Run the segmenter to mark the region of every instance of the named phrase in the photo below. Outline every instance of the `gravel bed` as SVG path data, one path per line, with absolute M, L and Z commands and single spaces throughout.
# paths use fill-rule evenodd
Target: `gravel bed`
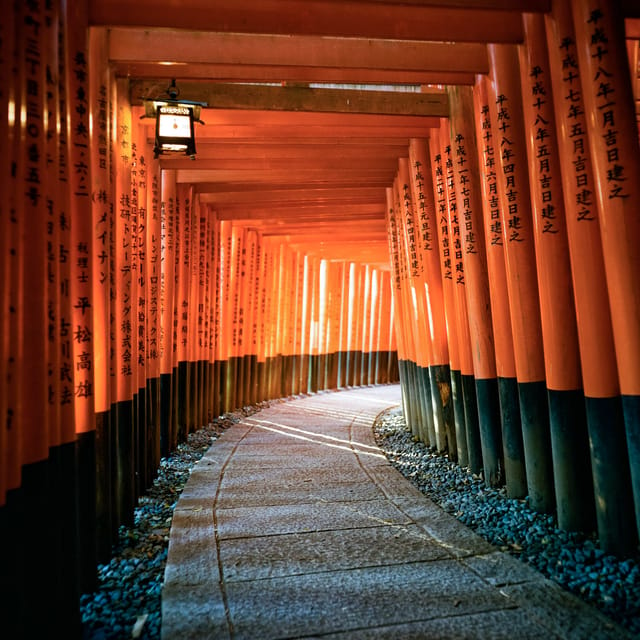
M 480 477 L 450 461 L 447 457 L 434 453 L 421 442 L 416 442 L 399 408 L 382 413 L 374 427 L 376 441 L 391 463 L 396 468 L 428 497 L 493 545 L 527 563 L 564 588 L 595 607 L 640 638 L 640 556 L 621 559 L 600 550 L 596 537 L 563 531 L 557 528 L 554 517 L 541 514 L 529 508 L 528 501 L 507 498 L 505 490 L 487 488 Z
M 431 451 L 422 442 L 415 442 L 399 408 L 382 413 L 374 427 L 377 442 L 392 464 L 427 496 L 491 543 L 534 567 L 546 576 L 594 606 L 640 637 L 640 557 L 621 559 L 606 554 L 599 549 L 595 538 L 562 531 L 556 528 L 553 517 L 540 514 L 529 508 L 526 500 L 508 499 L 503 491 L 487 488 L 479 477 Z M 84 640 L 115 640 L 127 638 L 159 640 L 161 624 L 161 593 L 173 510 L 193 467 L 225 429 L 278 400 L 266 402 L 224 415 L 188 437 L 170 456 L 162 459 L 156 480 L 139 502 L 132 527 L 122 527 L 109 563 L 98 567 L 98 590 L 80 597 Z
M 133 526 L 119 528 L 118 542 L 114 546 L 109 564 L 98 565 L 98 587 L 96 591 L 81 595 L 82 640 L 115 640 L 134 638 L 145 640 L 159 640 L 161 636 L 161 593 L 166 563 L 170 529 L 174 508 L 194 466 L 225 429 L 272 403 L 263 402 L 219 417 L 207 426 L 188 435 L 187 441 L 181 444 L 167 457 L 161 459 L 156 479 L 135 508 Z

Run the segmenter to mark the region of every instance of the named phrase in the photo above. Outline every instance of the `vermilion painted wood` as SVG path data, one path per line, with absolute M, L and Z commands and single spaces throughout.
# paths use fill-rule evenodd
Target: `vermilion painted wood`
M 421 262 L 422 275 L 421 279 L 429 310 L 427 316 L 430 328 L 433 360 L 431 364 L 442 365 L 449 363 L 449 358 L 444 305 L 444 297 L 438 248 L 437 213 L 434 198 L 433 181 L 427 139 L 413 138 L 410 143 L 409 152 L 409 163 L 410 177 L 416 210 L 419 258 Z
M 112 28 L 109 32 L 109 59 L 114 63 L 149 63 L 158 61 L 158 51 L 164 51 L 167 60 L 179 64 L 203 64 L 281 67 L 329 68 L 407 71 L 439 71 L 444 69 L 454 73 L 488 73 L 487 51 L 483 44 L 439 41 L 393 40 L 362 38 L 334 38 L 330 37 L 235 33 L 204 31 L 172 31 L 149 29 Z M 135 83 L 133 96 L 149 94 L 145 91 L 150 82 Z
M 107 152 L 109 139 L 109 115 L 110 111 L 109 72 L 106 55 L 106 38 L 104 33 L 95 32 L 89 40 L 89 62 L 92 72 L 89 77 L 89 100 L 91 116 L 96 134 L 90 140 L 92 193 L 91 202 L 92 206 L 93 248 L 92 274 L 93 284 L 93 358 L 94 368 L 93 377 L 94 405 L 96 413 L 104 413 L 110 408 L 110 375 L 113 365 L 109 340 L 110 330 L 109 326 L 111 273 L 110 268 L 110 224 L 113 213 L 111 205 L 112 197 L 109 182 L 109 168 L 112 160 Z
M 11 188 L 11 178 L 10 169 L 13 158 L 13 124 L 9 122 L 9 104 L 14 90 L 13 83 L 13 75 L 10 71 L 10 63 L 13 53 L 14 23 L 15 16 L 10 13 L 0 25 L 0 83 L 7 89 L 0 94 L 0 135 L 0 139 L 7 141 L 6 151 L 0 158 L 0 187 L 4 195 L 0 203 L 0 359 L 4 371 L 8 372 L 10 365 L 10 344 L 11 334 L 10 309 L 11 287 L 11 220 L 10 216 Z M 18 465 L 16 451 L 10 449 L 11 442 L 6 429 L 2 429 L 0 435 L 0 507 L 4 506 L 6 501 L 6 492 L 10 475 L 9 468 Z M 9 402 L 9 376 L 4 376 L 0 383 L 0 411 L 2 415 L 8 415 Z
M 46 283 L 47 229 L 46 196 L 47 182 L 45 170 L 46 157 L 44 153 L 30 154 L 30 148 L 45 149 L 46 133 L 45 127 L 46 119 L 45 109 L 46 85 L 44 58 L 44 31 L 37 26 L 44 17 L 38 9 L 25 6 L 21 10 L 16 40 L 18 59 L 18 83 L 16 91 L 16 113 L 27 112 L 18 123 L 16 169 L 18 194 L 15 213 L 22 230 L 18 251 L 20 258 L 22 297 L 20 304 L 23 324 L 23 346 L 20 389 L 22 406 L 16 416 L 16 427 L 21 433 L 21 456 L 24 465 L 46 460 L 49 453 L 48 377 L 46 368 L 40 365 L 48 360 L 47 294 Z M 39 60 L 38 64 L 28 63 L 34 57 Z
M 574 124 L 584 131 L 581 144 L 585 145 L 587 126 L 582 92 L 576 94 L 575 101 L 567 101 L 563 94 L 568 84 L 562 62 L 564 56 L 561 44 L 565 37 L 575 41 L 570 5 L 568 3 L 554 7 L 553 16 L 547 20 L 547 37 L 554 106 L 558 132 L 559 158 L 562 171 L 562 189 L 565 200 L 567 229 L 576 312 L 580 320 L 577 327 L 580 346 L 581 368 L 585 394 L 590 397 L 603 398 L 619 396 L 619 385 L 603 256 L 595 193 L 595 186 L 590 155 L 577 151 L 570 135 Z M 575 53 L 575 43 L 567 53 Z
M 161 176 L 161 205 L 162 257 L 161 261 L 162 269 L 160 288 L 161 302 L 161 327 L 159 344 L 160 348 L 160 373 L 166 375 L 171 374 L 173 369 L 173 325 L 175 286 L 175 257 L 177 252 L 175 231 L 176 219 L 176 192 L 175 171 L 165 169 Z
M 536 258 L 540 299 L 541 320 L 547 387 L 554 390 L 571 390 L 582 389 L 582 381 L 574 300 L 561 175 L 556 133 L 556 123 L 553 105 L 551 83 L 543 16 L 524 16 L 526 39 L 520 49 L 520 68 L 523 97 L 523 115 L 526 135 Z M 541 140 L 546 133 L 550 137 Z
M 477 147 L 475 134 L 472 87 L 458 87 L 449 89 L 452 110 L 450 127 L 451 143 L 451 158 L 453 162 L 458 221 L 460 226 L 461 249 L 464 267 L 464 275 L 474 375 L 476 379 L 494 379 L 496 375 L 495 353 L 486 252 L 483 221 L 482 196 L 479 177 Z
M 116 294 L 113 301 L 113 334 L 115 342 L 113 348 L 116 356 L 113 395 L 115 401 L 120 402 L 131 400 L 133 396 L 133 368 L 131 344 L 133 326 L 132 317 L 132 275 L 130 269 L 132 245 L 130 185 L 131 185 L 131 114 L 126 94 L 128 88 L 126 80 L 119 80 L 114 83 L 114 95 L 113 154 L 112 160 L 115 171 L 115 183 L 114 200 L 115 258 L 114 289 Z
M 192 79 L 220 80 L 226 82 L 239 81 L 270 82 L 289 82 L 355 84 L 359 83 L 420 85 L 473 84 L 475 74 L 460 72 L 408 70 L 396 70 L 360 68 L 337 68 L 310 66 L 282 66 L 240 65 L 208 63 L 190 63 L 186 65 L 167 65 L 150 62 L 117 62 L 112 66 L 116 75 L 137 78 L 159 78 L 166 79 L 168 71 L 173 69 L 174 73 L 179 70 L 178 81 Z
M 518 382 L 533 382 L 545 380 L 544 356 L 540 318 L 540 308 L 536 269 L 525 138 L 522 120 L 522 103 L 518 62 L 516 49 L 508 46 L 489 45 L 492 68 L 492 82 L 487 84 L 490 111 L 494 136 L 494 146 L 501 149 L 497 163 L 498 184 L 501 206 L 501 219 L 504 242 L 511 317 Z M 505 121 L 510 114 L 514 115 L 510 122 Z M 503 143 L 506 137 L 510 144 Z M 508 178 L 504 173 L 507 166 Z M 495 104 L 499 98 L 502 104 Z
M 492 130 L 486 84 L 490 80 L 483 76 L 478 76 L 474 90 L 474 115 L 479 158 L 480 180 L 482 191 L 482 198 L 485 242 L 490 291 L 491 313 L 493 328 L 497 376 L 503 378 L 516 378 L 516 373 L 513 342 L 505 266 L 504 245 L 497 181 L 498 157 L 499 150 L 495 146 L 496 135 Z
M 458 345 L 456 311 L 454 291 L 452 243 L 449 231 L 448 212 L 443 156 L 441 149 L 440 136 L 440 128 L 431 131 L 428 144 L 431 162 L 432 179 L 436 211 L 437 231 L 443 288 L 443 295 L 448 345 L 449 362 L 452 370 L 460 372 L 459 346 Z
M 444 185 L 447 201 L 447 214 L 453 274 L 452 279 L 456 313 L 455 318 L 456 335 L 458 344 L 460 363 L 460 370 L 463 376 L 474 376 L 474 366 L 469 324 L 469 316 L 466 293 L 466 274 L 464 270 L 463 254 L 461 234 L 464 233 L 464 226 L 460 218 L 460 209 L 456 198 L 453 165 L 455 144 L 451 137 L 448 119 L 442 119 L 439 138 L 441 152 L 443 161 Z
M 90 23 L 97 26 L 119 24 L 124 26 L 161 27 L 176 29 L 205 29 L 222 32 L 311 35 L 462 42 L 519 42 L 522 37 L 520 14 L 502 9 L 497 12 L 479 8 L 443 7 L 441 3 L 436 6 L 419 6 L 393 2 L 342 2 L 338 5 L 333 1 L 315 0 L 305 2 L 305 12 L 299 12 L 299 5 L 293 0 L 245 0 L 241 2 L 228 0 L 216 4 L 216 11 L 210 11 L 206 0 L 193 0 L 186 6 L 167 2 L 160 4 L 151 0 L 144 0 L 132 6 L 121 0 L 109 0 L 91 5 Z M 529 6 L 534 10 L 541 10 L 540 2 Z M 338 22 L 335 18 L 338 10 L 341 18 Z M 151 15 L 154 23 L 149 25 Z
M 621 390 L 623 395 L 640 395 L 640 362 L 636 355 L 640 350 L 640 293 L 637 285 L 640 274 L 640 254 L 634 244 L 640 233 L 640 220 L 637 215 L 640 198 L 640 156 L 636 118 L 625 47 L 622 18 L 618 7 L 602 7 L 586 0 L 572 1 L 580 75 L 586 110 L 601 115 L 587 120 L 589 147 L 592 158 L 604 258 Z M 598 40 L 600 36 L 607 38 L 607 46 Z

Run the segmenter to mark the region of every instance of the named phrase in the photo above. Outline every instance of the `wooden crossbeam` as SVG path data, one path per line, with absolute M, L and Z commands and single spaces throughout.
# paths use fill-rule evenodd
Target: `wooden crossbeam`
M 213 7 L 209 0 L 137 0 L 134 4 L 128 0 L 102 0 L 89 3 L 89 24 L 93 26 L 114 26 L 160 27 L 170 29 L 210 30 L 218 32 L 334 36 L 460 42 L 520 42 L 523 37 L 521 11 L 550 11 L 550 0 L 522 0 L 516 3 L 500 0 L 480 4 L 469 2 L 455 6 L 438 1 L 422 0 L 416 5 L 400 0 L 387 0 L 383 2 L 355 0 L 305 0 L 303 5 L 297 0 L 217 0 Z
M 380 114 L 394 116 L 426 116 L 435 118 L 448 116 L 448 102 L 446 94 L 363 90 L 320 89 L 294 86 L 277 86 L 242 84 L 226 84 L 195 82 L 187 82 L 180 86 L 181 95 L 186 99 L 206 103 L 214 109 L 231 109 L 245 110 L 358 114 Z M 158 97 L 158 83 L 150 81 L 131 81 L 131 103 L 139 102 L 143 97 Z
M 190 31 L 142 29 L 110 29 L 109 34 L 109 57 L 112 62 L 162 62 L 208 64 L 279 66 L 330 68 L 349 68 L 403 71 L 443 71 L 469 73 L 488 73 L 488 57 L 485 45 L 476 43 L 427 42 L 305 36 L 215 33 L 203 31 Z

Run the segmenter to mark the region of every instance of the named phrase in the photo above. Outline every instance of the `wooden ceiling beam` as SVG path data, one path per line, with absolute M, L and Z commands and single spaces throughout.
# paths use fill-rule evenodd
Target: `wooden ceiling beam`
M 398 116 L 448 117 L 449 112 L 447 95 L 443 93 L 406 92 L 362 90 L 321 89 L 293 86 L 276 86 L 245 84 L 227 84 L 196 82 L 186 82 L 178 86 L 184 99 L 205 103 L 215 109 L 263 111 L 308 112 L 350 114 L 368 114 Z M 132 104 L 139 103 L 145 98 L 158 98 L 158 83 L 154 81 L 133 80 L 130 87 Z M 201 118 L 210 115 L 206 109 Z
M 256 143 L 241 145 L 229 145 L 209 144 L 206 139 L 199 142 L 198 149 L 198 158 L 200 165 L 204 161 L 235 160 L 249 162 L 256 160 L 286 160 L 296 162 L 317 160 L 319 155 L 330 158 L 334 161 L 353 161 L 374 160 L 381 155 L 392 157 L 396 155 L 407 155 L 408 147 L 402 144 L 370 144 L 356 147 L 352 145 L 338 144 L 326 144 L 322 145 L 306 144 L 282 144 Z M 171 156 L 160 157 L 161 163 L 168 162 Z
M 147 62 L 116 62 L 112 67 L 116 76 L 136 79 L 165 78 L 169 75 L 176 78 L 178 85 L 190 80 L 205 80 L 223 82 L 290 82 L 389 85 L 395 84 L 406 85 L 474 85 L 476 74 L 450 71 L 395 70 L 375 69 L 312 67 L 292 66 L 228 65 L 186 63 L 170 64 Z
M 208 191 L 206 185 L 194 184 L 195 192 L 200 194 L 201 202 L 216 204 L 272 203 L 279 204 L 284 202 L 307 203 L 335 203 L 338 207 L 340 202 L 349 203 L 384 202 L 385 198 L 385 187 L 354 187 L 338 189 L 328 188 L 298 190 L 294 189 L 267 189 L 255 192 L 242 191 L 217 193 Z
M 292 178 L 299 171 L 331 171 L 335 174 L 337 169 L 351 169 L 355 172 L 360 171 L 364 173 L 371 171 L 379 172 L 397 169 L 397 156 L 364 157 L 360 160 L 338 159 L 319 155 L 317 159 L 299 160 L 282 158 L 278 159 L 262 159 L 258 158 L 245 160 L 233 159 L 206 160 L 198 157 L 196 164 L 188 158 L 177 160 L 162 160 L 162 168 L 180 169 L 192 173 L 196 176 L 204 170 L 216 169 L 221 170 L 235 170 L 250 177 L 251 173 L 258 170 L 265 171 L 289 170 Z M 193 178 L 200 181 L 202 177 Z M 178 178 L 182 181 L 189 181 L 184 179 Z M 186 164 L 191 161 L 191 165 Z
M 372 69 L 382 70 L 434 72 L 443 71 L 469 73 L 488 73 L 488 51 L 483 43 L 423 42 L 397 40 L 379 40 L 373 39 L 251 34 L 149 29 L 114 29 L 109 30 L 109 58 L 111 62 L 146 62 L 210 64 L 277 66 Z
M 277 185 L 322 184 L 334 184 L 339 187 L 347 185 L 360 184 L 383 184 L 387 186 L 395 177 L 396 171 L 390 168 L 385 171 L 361 171 L 350 169 L 340 169 L 333 171 L 307 171 L 292 167 L 276 171 L 237 171 L 209 169 L 201 168 L 196 161 L 194 170 L 176 168 L 178 172 L 177 182 L 207 182 L 209 189 L 214 189 L 213 185 L 221 185 L 224 190 L 238 191 L 242 189 L 256 188 L 260 185 L 270 184 Z M 200 172 L 190 176 L 192 171 Z
M 502 0 L 483 4 L 467 3 L 461 6 L 452 6 L 443 2 L 426 0 L 414 5 L 401 0 L 380 2 L 365 2 L 361 0 L 306 0 L 302 6 L 299 0 L 217 0 L 214 7 L 209 0 L 137 0 L 133 3 L 128 0 L 103 0 L 89 3 L 89 25 L 94 26 L 127 26 L 134 27 L 203 30 L 232 33 L 254 33 L 296 35 L 306 35 L 459 42 L 504 42 L 519 43 L 523 40 L 522 11 L 550 11 L 550 0 L 522 0 L 516 4 L 516 10 Z
M 309 206 L 292 205 L 288 206 L 279 204 L 275 206 L 263 207 L 249 205 L 237 206 L 215 206 L 216 217 L 221 220 L 249 220 L 258 221 L 262 219 L 269 219 L 286 221 L 290 219 L 294 220 L 306 217 L 334 218 L 356 219 L 365 221 L 369 219 L 385 219 L 385 203 L 374 202 L 361 204 L 339 205 L 313 204 Z

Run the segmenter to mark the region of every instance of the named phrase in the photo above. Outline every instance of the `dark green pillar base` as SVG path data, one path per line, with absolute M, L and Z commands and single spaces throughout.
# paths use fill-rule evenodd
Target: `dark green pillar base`
M 520 499 L 527 495 L 527 483 L 524 448 L 523 441 L 517 378 L 498 378 L 498 387 L 500 406 L 506 487 L 508 497 Z
M 595 531 L 595 510 L 589 448 L 588 430 L 586 420 L 585 402 L 582 390 L 565 391 L 548 390 L 554 482 L 558 525 L 562 530 L 590 532 Z
M 523 437 L 526 465 L 528 493 L 530 506 L 535 510 L 544 513 L 553 513 L 555 509 L 555 495 L 554 491 L 547 392 L 545 382 L 518 383 L 518 392 L 520 404 Z
M 458 370 L 450 369 L 453 413 L 458 457 L 458 462 L 461 467 L 469 467 L 469 456 L 464 409 L 464 399 L 462 377 L 462 373 Z
M 461 375 L 464 409 L 465 430 L 467 438 L 467 446 L 469 462 L 469 468 L 473 474 L 481 474 L 483 470 L 482 450 L 481 445 L 477 398 L 475 380 L 473 375 Z
M 630 463 L 631 477 L 634 499 L 636 520 L 638 536 L 640 536 L 640 396 L 634 395 L 622 395 L 622 403 L 629 459 Z
M 491 378 L 489 379 L 476 379 L 476 389 L 478 412 L 484 479 L 487 486 L 494 487 L 502 486 L 504 482 L 504 464 L 501 432 L 500 409 L 497 379 Z
M 599 541 L 601 548 L 607 552 L 621 556 L 635 555 L 637 551 L 638 537 L 635 522 L 628 451 L 621 398 L 587 398 L 585 400 L 590 443 L 592 472 L 595 497 L 596 515 Z

